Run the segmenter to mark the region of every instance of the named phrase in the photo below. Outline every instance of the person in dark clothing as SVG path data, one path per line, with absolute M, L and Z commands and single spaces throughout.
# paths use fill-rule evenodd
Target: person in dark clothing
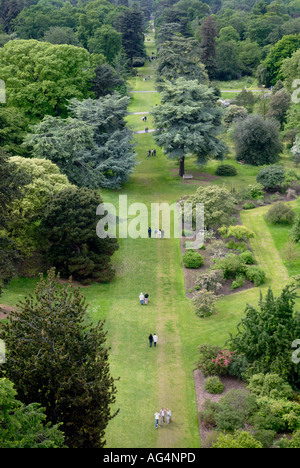
M 150 349 L 152 347 L 153 339 L 153 337 L 151 333 L 149 336 L 149 341 Z
M 151 237 L 151 230 L 152 232 L 151 227 L 149 227 L 148 231 L 148 235 L 150 239 Z

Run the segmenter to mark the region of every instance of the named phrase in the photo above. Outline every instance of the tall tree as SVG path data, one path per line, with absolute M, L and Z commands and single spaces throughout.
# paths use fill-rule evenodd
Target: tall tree
M 20 256 L 15 244 L 8 237 L 6 228 L 11 220 L 11 208 L 14 201 L 22 197 L 24 188 L 30 182 L 30 178 L 19 168 L 15 164 L 11 163 L 7 154 L 0 148 L 0 293 L 1 295 L 3 285 L 6 285 L 17 272 L 17 265 L 20 260 Z
M 165 80 L 173 82 L 178 78 L 181 77 L 187 80 L 197 80 L 201 83 L 208 83 L 208 77 L 204 66 L 200 60 L 200 49 L 198 41 L 192 39 L 179 36 L 173 36 L 172 40 L 164 42 L 159 48 L 157 69 L 156 74 L 156 79 L 158 84 Z
M 3 377 L 0 381 L 0 418 L 1 422 L 0 431 L 0 448 L 62 448 L 64 443 L 64 436 L 58 425 L 52 426 L 48 423 L 45 423 L 46 416 L 41 405 L 34 403 L 27 405 L 16 399 L 17 394 L 12 382 Z
M 202 50 L 201 55 L 201 59 L 205 66 L 209 75 L 210 79 L 215 78 L 217 65 L 216 58 L 217 57 L 216 50 L 216 39 L 218 35 L 218 31 L 216 23 L 212 16 L 208 16 L 203 22 L 200 30 L 201 38 L 201 46 L 200 44 Z
M 131 71 L 133 68 L 133 57 L 146 57 L 144 42 L 143 27 L 143 12 L 132 9 L 128 9 L 120 14 L 115 21 L 115 26 L 117 30 L 122 34 L 122 44 L 125 52 L 130 61 L 130 65 Z
M 272 164 L 276 163 L 283 148 L 280 139 L 278 124 L 274 121 L 270 119 L 266 119 L 259 115 L 251 115 L 239 122 L 235 126 L 233 135 L 236 151 L 236 160 L 245 162 L 247 164 L 257 165 Z
M 49 263 L 57 268 L 65 278 L 71 276 L 76 280 L 88 285 L 91 281 L 102 282 L 109 282 L 114 276 L 114 270 L 111 263 L 111 257 L 118 248 L 117 238 L 99 238 L 96 231 L 98 220 L 96 214 L 98 206 L 103 202 L 100 195 L 95 191 L 84 188 L 68 188 L 55 195 L 46 206 L 42 218 L 40 228 L 40 235 L 44 240 L 43 244 Z
M 236 335 L 231 337 L 229 342 L 231 349 L 244 356 L 249 363 L 247 371 L 248 376 L 259 373 L 275 373 L 283 377 L 293 384 L 299 387 L 300 383 L 300 371 L 299 366 L 292 361 L 292 342 L 300 337 L 300 316 L 299 312 L 295 310 L 295 302 L 298 295 L 299 284 L 296 282 L 285 287 L 279 296 L 275 297 L 273 292 L 270 288 L 264 298 L 261 293 L 258 307 L 248 305 L 241 321 L 238 327 L 238 331 Z
M 62 423 L 62 429 L 65 434 L 66 445 L 70 448 L 102 448 L 105 443 L 105 430 L 108 423 L 115 415 L 112 411 L 116 390 L 110 372 L 108 360 L 107 334 L 104 330 L 104 322 L 99 322 L 95 325 L 90 324 L 87 318 L 87 306 L 80 289 L 73 288 L 70 284 L 62 286 L 54 270 L 50 270 L 46 278 L 41 277 L 34 294 L 26 298 L 9 317 L 7 322 L 1 327 L 0 333 L 1 339 L 5 339 L 7 354 L 5 364 L 1 365 L 0 372 L 13 382 L 20 398 L 25 404 L 36 402 L 44 406 L 49 423 L 53 424 Z
M 179 176 L 184 176 L 184 161 L 186 155 L 191 154 L 196 156 L 198 164 L 203 164 L 211 157 L 218 159 L 222 159 L 225 152 L 226 146 L 218 137 L 221 130 L 222 110 L 217 104 L 217 98 L 212 88 L 200 83 L 196 80 L 189 81 L 179 77 L 174 84 L 168 81 L 162 84 L 161 105 L 153 109 L 153 114 L 157 131 L 154 133 L 157 144 L 163 148 L 170 158 L 178 158 L 180 162 Z
M 73 116 L 66 119 L 57 118 L 46 116 L 42 122 L 33 127 L 33 133 L 28 135 L 25 141 L 35 157 L 49 159 L 59 166 L 62 172 L 67 175 L 71 183 L 82 187 L 99 188 L 97 187 L 118 188 L 128 179 L 136 164 L 136 160 L 132 150 L 133 146 L 131 139 L 131 134 L 126 128 L 124 118 L 127 113 L 128 97 L 122 97 L 117 93 L 111 95 L 107 95 L 96 100 L 89 99 L 81 101 L 71 100 L 68 108 Z
M 7 106 L 12 106 L 25 112 L 30 119 L 39 119 L 46 115 L 58 115 L 65 116 L 67 101 L 74 97 L 81 99 L 91 96 L 90 83 L 94 76 L 95 65 L 90 55 L 85 49 L 69 45 L 55 45 L 34 40 L 18 40 L 7 43 L 0 51 L 1 78 L 6 82 Z

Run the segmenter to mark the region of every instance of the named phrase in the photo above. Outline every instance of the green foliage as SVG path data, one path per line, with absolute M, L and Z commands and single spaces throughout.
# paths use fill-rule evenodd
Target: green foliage
M 291 230 L 290 235 L 291 240 L 295 242 L 300 242 L 300 215 L 299 213 L 296 217 L 295 222 Z
M 133 67 L 133 57 L 145 57 L 145 52 L 143 32 L 143 13 L 140 11 L 132 9 L 127 9 L 122 11 L 115 20 L 115 26 L 117 31 L 121 33 L 122 39 L 122 45 L 125 52 L 127 56 L 130 61 L 131 71 Z
M 38 124 L 33 127 L 33 132 L 26 137 L 25 144 L 32 149 L 32 153 L 35 157 L 49 159 L 56 164 L 68 178 L 72 184 L 82 187 L 99 188 L 97 187 L 118 188 L 126 181 L 136 164 L 135 156 L 132 151 L 131 133 L 126 129 L 124 117 L 127 113 L 128 97 L 122 97 L 117 93 L 94 100 L 90 99 L 79 101 L 75 99 L 70 101 L 68 108 L 73 116 L 66 119 L 47 116 Z
M 183 263 L 186 268 L 191 268 L 195 269 L 199 268 L 203 265 L 204 261 L 202 255 L 201 257 L 200 253 L 191 249 L 188 249 L 183 255 Z
M 252 434 L 255 439 L 262 445 L 262 448 L 270 448 L 273 444 L 274 439 L 276 435 L 276 432 L 272 430 L 259 429 L 255 429 Z
M 66 445 L 70 448 L 102 448 L 105 444 L 104 434 L 107 424 L 113 418 L 112 406 L 115 401 L 115 391 L 114 382 L 110 374 L 108 361 L 107 334 L 104 330 L 104 322 L 99 322 L 92 326 L 87 319 L 87 305 L 79 287 L 75 289 L 70 284 L 62 285 L 52 269 L 44 279 L 42 274 L 34 294 L 25 298 L 0 329 L 0 337 L 5 340 L 7 352 L 5 364 L 1 365 L 0 372 L 13 382 L 19 397 L 25 404 L 36 402 L 44 407 L 49 422 L 53 424 L 63 423 L 61 428 L 65 434 Z
M 253 283 L 256 287 L 261 285 L 264 284 L 266 277 L 265 271 L 259 267 L 257 266 L 251 266 L 247 268 L 245 272 L 246 278 Z
M 257 182 L 261 184 L 266 190 L 272 191 L 279 190 L 277 189 L 281 187 L 282 182 L 284 181 L 285 171 L 284 167 L 277 165 L 271 165 L 260 170 L 256 178 Z
M 284 75 L 281 71 L 281 67 L 285 59 L 291 57 L 296 50 L 300 48 L 300 39 L 299 34 L 293 34 L 285 36 L 276 43 L 271 49 L 267 57 L 264 62 L 264 66 L 267 68 L 269 78 L 267 82 L 263 83 L 267 86 L 274 85 L 279 79 L 283 80 Z
M 212 394 L 221 394 L 223 391 L 225 387 L 223 383 L 220 381 L 219 377 L 215 376 L 212 376 L 205 379 L 204 386 L 205 391 Z
M 222 431 L 231 432 L 235 430 L 244 428 L 246 423 L 257 408 L 256 399 L 255 397 L 244 390 L 231 389 L 220 399 L 217 410 L 216 417 L 216 424 L 218 429 Z
M 40 230 L 46 242 L 45 248 L 50 264 L 56 267 L 65 278 L 70 276 L 86 284 L 93 281 L 100 282 L 110 281 L 114 275 L 110 258 L 118 248 L 117 239 L 108 237 L 104 239 L 99 238 L 96 233 L 96 225 L 99 220 L 96 216 L 96 211 L 102 200 L 98 192 L 87 189 L 68 188 L 53 196 L 47 205 L 43 214 Z
M 20 251 L 27 254 L 37 247 L 37 236 L 38 238 L 37 228 L 46 204 L 54 195 L 67 188 L 71 188 L 72 186 L 65 175 L 61 174 L 59 168 L 49 160 L 30 158 L 25 158 L 16 156 L 10 158 L 10 163 L 15 165 L 21 171 L 28 175 L 30 182 L 26 187 L 26 191 L 22 198 L 13 202 L 11 208 L 11 214 L 12 218 L 8 225 L 8 230 L 10 234 L 15 241 Z
M 154 108 L 152 112 L 157 130 L 154 135 L 157 144 L 162 147 L 167 155 L 171 158 L 181 159 L 190 154 L 195 155 L 199 164 L 203 164 L 210 158 L 222 159 L 225 152 L 225 145 L 218 137 L 221 131 L 222 109 L 217 104 L 217 97 L 212 88 L 198 82 L 198 80 L 187 80 L 183 78 L 178 78 L 173 82 L 167 81 L 161 84 L 162 91 L 161 96 L 161 105 Z
M 91 81 L 94 75 L 94 65 L 91 57 L 85 49 L 69 45 L 55 45 L 34 40 L 9 41 L 0 51 L 1 77 L 6 83 L 7 105 L 20 109 L 31 119 L 40 119 L 47 115 L 58 115 L 62 117 L 67 115 L 67 103 L 70 98 L 84 99 L 92 95 L 89 90 Z
M 295 216 L 295 213 L 293 209 L 288 205 L 282 202 L 278 202 L 271 206 L 266 215 L 266 217 L 269 222 L 273 224 L 293 224 Z
M 233 290 L 242 287 L 244 285 L 245 279 L 244 275 L 240 274 L 239 274 L 235 277 L 237 278 L 233 281 L 230 289 Z
M 11 381 L 6 378 L 1 378 L 0 381 L 0 448 L 62 448 L 64 443 L 64 436 L 60 429 L 60 424 L 52 425 L 49 423 L 45 423 L 46 417 L 44 410 L 38 403 L 31 403 L 27 405 L 16 399 L 17 393 Z
M 248 247 L 247 246 L 246 242 L 242 241 L 235 241 L 231 239 L 226 245 L 227 248 L 231 250 L 235 250 L 239 252 L 243 252 L 247 250 Z
M 217 407 L 217 403 L 210 400 L 211 399 L 206 399 L 203 405 L 203 409 L 199 411 L 198 416 L 200 421 L 205 427 L 210 428 L 214 427 L 216 424 L 215 418 L 216 414 Z
M 173 36 L 172 39 L 161 44 L 158 51 L 158 60 L 156 74 L 156 80 L 160 90 L 162 82 L 169 81 L 173 83 L 180 77 L 186 80 L 196 80 L 200 83 L 204 84 L 208 84 L 208 76 L 200 57 L 201 53 L 199 42 L 192 38 L 187 38 L 179 36 Z
M 226 127 L 229 127 L 234 123 L 247 117 L 248 113 L 247 109 L 245 107 L 239 106 L 233 104 L 231 105 L 230 105 L 225 114 L 224 119 L 224 123 Z
M 234 434 L 220 434 L 217 439 L 215 443 L 212 444 L 212 448 L 222 448 L 220 449 L 229 448 L 239 448 L 237 449 L 246 448 L 246 449 L 253 448 L 264 448 L 261 442 L 247 432 L 245 431 L 235 431 Z
M 248 228 L 246 226 L 240 225 L 233 225 L 226 228 L 226 226 L 219 229 L 220 232 L 222 236 L 228 238 L 233 237 L 239 240 L 247 240 L 254 237 L 254 233 Z
M 242 208 L 245 210 L 253 209 L 257 207 L 256 206 L 253 202 L 248 202 L 244 204 L 243 204 Z
M 248 265 L 252 265 L 256 263 L 255 259 L 252 252 L 248 250 L 246 250 L 240 254 L 240 257 L 245 264 Z
M 228 344 L 237 354 L 243 354 L 249 363 L 247 371 L 248 378 L 253 374 L 262 373 L 274 373 L 279 375 L 292 385 L 299 385 L 300 377 L 299 366 L 292 362 L 291 353 L 291 343 L 300 337 L 300 317 L 298 312 L 294 310 L 295 300 L 297 296 L 297 284 L 290 284 L 283 289 L 279 297 L 275 297 L 270 287 L 265 298 L 261 294 L 258 309 L 251 305 L 247 305 L 244 316 L 238 326 L 238 331 L 236 335 L 231 337 Z
M 294 397 L 294 393 L 290 385 L 281 377 L 277 374 L 268 373 L 264 375 L 263 373 L 253 375 L 250 379 L 247 387 L 251 393 L 259 397 L 265 396 L 269 397 L 273 399 L 286 399 L 290 400 Z
M 197 190 L 195 194 L 188 198 L 188 202 L 192 203 L 194 209 L 197 203 L 204 204 L 204 221 L 206 229 L 214 229 L 220 226 L 229 225 L 234 220 L 234 216 L 236 212 L 236 205 L 234 197 L 225 187 L 211 186 L 204 187 L 200 186 Z
M 283 148 L 280 139 L 278 127 L 276 122 L 270 119 L 265 118 L 257 114 L 249 116 L 234 126 L 233 136 L 235 144 L 236 158 L 238 161 L 242 161 L 247 164 L 258 166 L 266 164 L 273 164 L 278 161 L 281 152 Z
M 226 279 L 236 278 L 236 275 L 241 274 L 245 272 L 245 265 L 240 256 L 232 253 L 229 253 L 225 258 L 219 259 L 215 259 L 214 262 L 213 269 L 221 269 L 223 272 L 225 280 Z
M 227 164 L 223 164 L 223 165 L 218 166 L 215 172 L 216 175 L 221 176 L 233 176 L 237 175 L 237 171 L 235 167 L 231 165 Z
M 276 446 L 280 448 L 300 448 L 300 429 L 293 433 L 291 438 L 289 438 L 285 435 L 279 439 L 280 440 L 276 442 Z

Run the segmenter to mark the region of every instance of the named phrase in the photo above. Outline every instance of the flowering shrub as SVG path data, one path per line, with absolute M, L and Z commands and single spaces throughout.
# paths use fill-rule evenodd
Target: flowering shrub
M 234 352 L 225 349 L 225 350 L 217 346 L 207 345 L 203 345 L 199 347 L 200 357 L 198 363 L 198 368 L 203 374 L 206 377 L 214 375 L 223 376 L 228 373 L 228 367 L 231 362 L 233 358 Z
M 232 358 L 234 354 L 235 353 L 227 350 L 221 350 L 215 359 L 212 359 L 213 364 L 214 362 L 220 369 L 220 373 L 222 368 L 222 370 L 226 370 L 226 374 L 228 369 L 228 367 L 232 360 Z

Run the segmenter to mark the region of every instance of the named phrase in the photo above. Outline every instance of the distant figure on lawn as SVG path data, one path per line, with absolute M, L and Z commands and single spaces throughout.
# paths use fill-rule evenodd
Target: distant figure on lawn
M 145 296 L 145 304 L 147 305 L 148 304 L 148 300 L 149 296 L 147 292 L 146 291 L 144 298 Z
M 162 234 L 161 229 L 159 229 L 158 236 L 160 239 L 162 236 Z
M 151 238 L 151 233 L 152 231 L 150 226 L 148 229 L 148 237 Z
M 142 306 L 144 302 L 144 296 L 142 292 L 141 293 L 139 297 L 140 303 Z
M 149 345 L 151 349 L 153 341 L 153 336 L 151 333 L 148 338 L 149 340 Z
M 155 332 L 153 336 L 154 347 L 156 347 L 157 341 L 158 343 L 158 338 Z
M 168 425 L 171 421 L 171 411 L 168 407 L 166 410 L 167 419 L 167 423 Z
M 156 238 L 158 230 L 155 228 L 154 233 L 154 237 Z
M 154 414 L 155 418 L 155 427 L 157 430 L 158 426 L 158 425 L 160 414 L 158 411 Z

